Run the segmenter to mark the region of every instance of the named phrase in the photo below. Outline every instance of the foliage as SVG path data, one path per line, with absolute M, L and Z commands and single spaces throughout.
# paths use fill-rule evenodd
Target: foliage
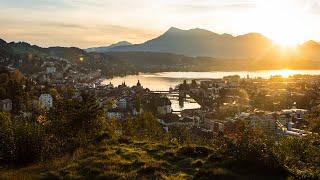
M 14 131 L 13 126 L 10 115 L 7 113 L 0 112 L 0 162 L 8 162 L 13 161 L 14 157 Z
M 109 178 L 114 179 L 200 179 L 251 179 L 255 178 L 259 179 L 264 178 L 274 179 L 275 176 L 278 179 L 283 179 L 287 176 L 284 174 L 275 174 L 265 171 L 260 171 L 260 168 L 252 165 L 244 166 L 239 165 L 237 160 L 233 159 L 218 152 L 214 149 L 210 147 L 193 145 L 186 146 L 172 145 L 166 145 L 162 143 L 157 143 L 150 140 L 148 141 L 134 141 L 126 143 L 119 143 L 104 142 L 88 148 L 79 156 L 71 161 L 66 165 L 55 169 L 51 169 L 42 174 L 44 178 L 67 179 L 73 179 L 77 178 L 84 179 L 105 179 Z M 221 159 L 213 158 L 211 157 L 221 157 Z
M 292 173 L 301 178 L 313 178 L 315 179 L 320 178 L 320 139 L 319 135 L 309 135 L 305 137 L 290 137 L 282 139 L 279 143 L 274 149 L 274 152 L 277 158 L 280 162 L 284 166 Z
M 82 94 L 83 101 L 75 100 L 64 100 L 56 103 L 55 107 L 51 109 L 48 116 L 49 120 L 48 125 L 48 133 L 53 135 L 53 139 L 59 144 L 60 150 L 57 151 L 69 151 L 81 146 L 85 146 L 89 142 L 102 133 L 105 128 L 105 117 L 103 111 L 97 103 L 95 98 L 87 94 Z
M 163 129 L 152 113 L 147 112 L 140 115 L 134 119 L 130 118 L 126 120 L 123 124 L 124 135 L 129 136 L 151 139 L 161 139 L 163 138 L 165 134 Z
M 43 139 L 45 136 L 43 127 L 35 122 L 30 122 L 20 119 L 12 119 L 8 114 L 2 113 L 0 115 L 0 158 L 0 162 L 20 164 L 23 164 L 37 161 L 42 159 Z

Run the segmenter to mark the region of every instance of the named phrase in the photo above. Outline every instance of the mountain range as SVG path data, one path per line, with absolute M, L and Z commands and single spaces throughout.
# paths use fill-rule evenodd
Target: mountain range
M 140 44 L 121 43 L 112 45 L 107 47 L 90 48 L 85 51 L 92 52 L 98 52 L 102 53 L 113 52 L 149 52 L 168 53 L 177 54 L 194 57 L 210 57 L 224 59 L 245 59 L 268 58 L 282 57 L 284 53 L 283 49 L 277 45 L 271 40 L 259 33 L 253 33 L 237 36 L 233 36 L 229 34 L 219 34 L 206 30 L 200 29 L 183 30 L 173 27 L 163 34 L 156 38 Z M 314 41 L 309 41 L 295 48 L 287 49 L 285 51 L 296 58 L 309 59 L 320 59 L 320 44 Z
M 72 62 L 85 64 L 89 67 L 94 66 L 98 68 L 104 65 L 112 69 L 114 65 L 120 68 L 132 66 L 134 70 L 139 70 L 143 71 L 151 69 L 165 70 L 174 65 L 183 69 L 182 67 L 193 67 L 186 70 L 206 70 L 211 67 L 211 70 L 223 70 L 227 69 L 232 70 L 236 69 L 239 70 L 248 69 L 252 70 L 263 69 L 277 69 L 282 68 L 305 69 L 320 69 L 320 43 L 313 41 L 308 41 L 294 48 L 282 48 L 274 44 L 271 40 L 260 34 L 256 33 L 251 33 L 239 36 L 234 36 L 227 34 L 219 34 L 201 29 L 182 30 L 177 28 L 170 28 L 167 32 L 156 38 L 141 44 L 134 44 L 124 41 L 114 44 L 110 46 L 87 49 L 82 49 L 75 47 L 54 47 L 44 48 L 24 42 L 6 42 L 0 38 L 0 59 L 23 60 L 28 60 L 30 56 L 44 59 L 47 57 L 55 57 L 67 59 Z M 85 58 L 85 63 L 79 61 Z M 12 64 L 12 61 L 7 62 Z
M 98 52 L 100 53 L 107 52 L 114 48 L 119 47 L 128 46 L 133 45 L 129 42 L 125 41 L 120 41 L 120 42 L 113 44 L 109 45 L 111 46 L 95 47 L 86 49 L 87 52 Z
M 111 46 L 94 48 L 90 51 L 74 47 L 54 47 L 44 48 L 24 42 L 6 42 L 0 38 L 0 58 L 1 66 L 13 65 L 20 68 L 19 62 L 23 62 L 24 66 L 30 71 L 34 69 L 33 65 L 39 64 L 38 61 L 44 61 L 49 58 L 57 59 L 62 58 L 86 68 L 101 69 L 110 74 L 141 72 L 182 71 L 187 71 L 248 70 L 286 69 L 320 69 L 320 44 L 314 41 L 308 41 L 301 45 L 294 48 L 289 48 L 283 49 L 273 44 L 272 41 L 258 33 L 252 33 L 235 37 L 231 35 L 225 34 L 220 35 L 212 32 L 200 29 L 182 30 L 175 28 L 170 28 L 167 32 L 157 38 L 141 44 L 131 45 L 127 42 L 116 43 Z

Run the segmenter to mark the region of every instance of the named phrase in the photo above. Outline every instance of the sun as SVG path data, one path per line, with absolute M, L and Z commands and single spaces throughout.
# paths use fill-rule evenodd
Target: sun
M 258 26 L 261 32 L 267 36 L 271 39 L 277 44 L 284 46 L 294 46 L 302 43 L 307 40 L 310 33 L 307 27 L 308 27 L 308 14 L 304 8 L 299 5 L 298 1 L 292 0 L 257 0 L 257 5 L 256 10 L 253 15 Z
M 284 70 L 280 70 L 279 72 L 282 77 L 287 78 L 290 76 L 294 75 L 294 71 L 293 70 L 283 69 Z
M 283 69 L 281 70 L 275 70 L 270 73 L 270 76 L 277 76 L 279 75 L 284 78 L 288 78 L 296 73 L 294 72 L 296 71 L 287 69 Z

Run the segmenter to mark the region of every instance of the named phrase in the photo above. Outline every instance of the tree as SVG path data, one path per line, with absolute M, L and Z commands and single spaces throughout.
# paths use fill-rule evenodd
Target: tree
M 0 98 L 3 99 L 6 97 L 6 89 L 2 87 L 0 87 Z
M 24 79 L 24 77 L 19 70 L 15 70 L 14 72 L 10 74 L 10 79 L 11 79 L 20 84 L 23 83 Z
M 140 95 L 136 95 L 135 100 L 135 106 L 138 113 L 140 113 L 141 107 L 141 96 Z
M 56 88 L 51 88 L 49 91 L 49 93 L 52 97 L 57 98 L 59 94 Z
M 275 146 L 273 151 L 277 159 L 283 166 L 287 168 L 288 171 L 296 175 L 296 176 L 303 177 L 307 179 L 318 179 L 320 176 L 320 168 L 319 164 L 320 160 L 320 139 L 319 135 L 312 134 L 314 135 L 309 135 L 305 137 L 287 137 L 282 139 L 277 146 Z
M 143 113 L 138 116 L 134 119 L 130 118 L 126 120 L 123 124 L 123 126 L 124 134 L 128 136 L 133 136 L 141 138 L 154 139 L 159 139 L 163 138 L 164 132 L 163 128 L 153 115 L 152 113 L 148 112 L 147 113 Z
M 101 130 L 105 128 L 105 121 L 106 119 L 105 114 L 103 110 L 99 105 L 96 99 L 93 95 L 89 94 L 82 94 L 83 100 L 81 103 L 81 106 L 79 114 L 79 122 L 81 122 L 81 126 L 85 129 L 85 132 L 89 135 L 94 135 L 98 134 L 102 131 Z
M 65 100 L 57 101 L 54 106 L 49 113 L 48 118 L 51 123 L 48 129 L 49 133 L 53 134 L 62 148 L 61 150 L 64 151 L 72 150 L 77 147 L 86 145 L 105 130 L 106 126 L 106 120 L 105 115 L 102 108 L 100 108 L 95 99 L 92 95 L 88 94 L 82 94 L 83 101 L 75 100 Z
M 14 143 L 14 132 L 13 125 L 11 119 L 10 114 L 2 112 L 0 112 L 0 161 L 9 162 L 13 161 L 14 157 L 14 152 L 15 148 Z
M 191 84 L 191 88 L 192 87 L 194 88 L 198 86 L 196 80 L 192 80 Z
M 8 83 L 9 79 L 9 78 L 8 74 L 4 73 L 0 74 L 0 85 L 4 85 L 4 86 Z

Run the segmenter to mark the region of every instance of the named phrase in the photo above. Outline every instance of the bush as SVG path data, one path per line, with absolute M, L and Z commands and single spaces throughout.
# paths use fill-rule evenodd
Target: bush
M 164 130 L 160 124 L 153 115 L 152 113 L 143 113 L 136 118 L 134 119 L 127 119 L 123 124 L 123 129 L 124 133 L 122 133 L 126 136 L 131 136 L 141 138 L 157 140 L 160 140 L 166 137 L 165 136 Z
M 69 100 L 57 102 L 54 108 L 52 108 L 48 116 L 49 121 L 48 129 L 47 127 L 48 133 L 54 138 L 51 138 L 51 142 L 55 141 L 58 144 L 57 149 L 58 152 L 70 152 L 74 150 L 79 147 L 85 147 L 89 143 L 93 142 L 98 136 L 101 136 L 106 128 L 106 121 L 104 113 L 102 109 L 98 105 L 95 98 L 91 96 L 87 95 L 82 95 L 84 101 Z
M 43 126 L 35 122 L 29 122 L 21 120 L 15 120 L 13 124 L 14 134 L 15 155 L 14 160 L 15 164 L 22 164 L 34 162 L 38 160 L 41 160 L 45 157 L 43 156 L 44 142 L 45 132 Z
M 42 126 L 34 122 L 29 122 L 24 120 L 18 119 L 12 120 L 9 114 L 4 113 L 0 113 L 0 161 L 7 164 L 11 163 L 16 164 L 21 164 L 30 163 L 39 160 L 43 158 L 43 153 L 45 132 Z
M 282 139 L 279 143 L 274 149 L 274 153 L 279 162 L 289 171 L 299 177 L 312 178 L 316 179 L 320 178 L 320 168 L 319 164 L 320 160 L 320 139 L 319 135 L 310 135 L 305 137 L 289 137 Z
M 7 113 L 0 112 L 0 162 L 5 163 L 13 161 L 14 157 L 14 148 L 15 150 L 14 141 L 14 131 L 13 126 L 10 115 Z

